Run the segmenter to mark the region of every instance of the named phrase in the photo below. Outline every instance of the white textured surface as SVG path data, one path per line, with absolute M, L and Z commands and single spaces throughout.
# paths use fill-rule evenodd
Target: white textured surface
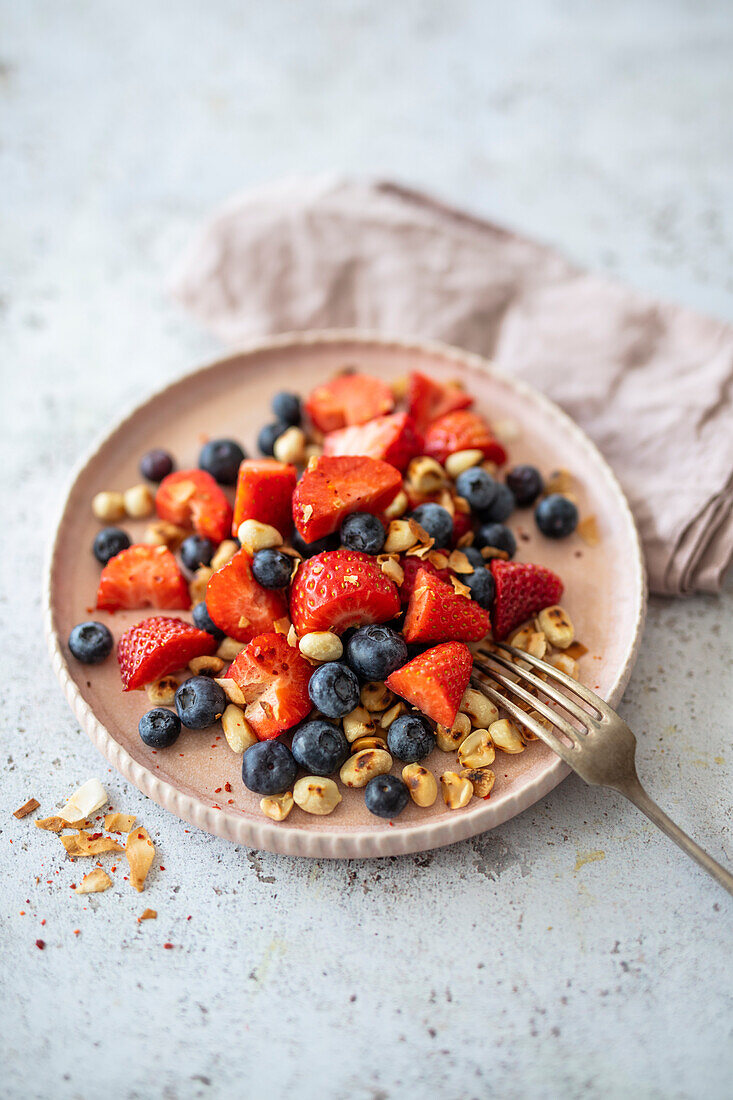
M 0 67 L 3 288 L 2 295 L 5 469 L 3 637 L 11 656 L 3 692 L 2 915 L 3 1095 L 184 1099 L 233 1094 L 392 1100 L 396 1097 L 727 1097 L 731 1071 L 731 900 L 619 799 L 570 779 L 533 810 L 489 835 L 430 855 L 362 864 L 310 863 L 250 852 L 186 829 L 113 774 L 78 730 L 49 668 L 41 635 L 39 583 L 42 549 L 62 484 L 76 456 L 123 404 L 217 350 L 164 299 L 163 276 L 198 218 L 235 188 L 291 170 L 346 169 L 390 174 L 430 187 L 564 247 L 573 257 L 654 291 L 731 318 L 732 18 L 727 3 L 640 2 L 601 6 L 576 3 L 284 3 L 4 3 Z M 640 737 L 640 770 L 654 797 L 717 856 L 733 861 L 730 825 L 733 589 L 721 598 L 652 604 L 644 648 L 622 709 Z M 116 808 L 138 812 L 160 849 L 148 890 L 139 897 L 118 877 L 113 891 L 83 899 L 68 895 L 80 872 L 58 857 L 59 841 L 8 815 L 32 793 L 50 810 L 94 773 L 106 781 Z M 134 923 L 145 904 L 158 909 L 158 922 Z

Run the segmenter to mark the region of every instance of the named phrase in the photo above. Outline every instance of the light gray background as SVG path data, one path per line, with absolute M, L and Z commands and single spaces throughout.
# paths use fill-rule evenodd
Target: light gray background
M 38 611 L 42 549 L 71 464 L 120 409 L 218 349 L 164 295 L 165 274 L 203 215 L 234 190 L 291 171 L 335 169 L 392 175 L 558 244 L 575 259 L 646 289 L 732 319 L 733 17 L 728 0 L 618 0 L 614 3 L 460 0 L 418 2 L 150 2 L 4 0 L 0 7 L 3 414 L 3 636 L 6 652 L 2 705 L 2 1090 L 4 1097 L 109 1098 L 256 1096 L 373 1100 L 413 1097 L 729 1097 L 731 1074 L 731 900 L 618 798 L 570 779 L 534 809 L 483 838 L 424 856 L 367 863 L 304 862 L 248 851 L 185 828 L 114 775 L 78 729 L 48 667 Z M 652 794 L 717 857 L 733 860 L 730 829 L 733 588 L 724 597 L 652 602 L 643 650 L 622 709 L 640 737 L 640 770 Z M 159 845 L 159 863 L 142 898 L 123 884 L 84 903 L 67 889 L 78 873 L 60 858 L 58 840 L 9 815 L 32 793 L 49 809 L 91 774 L 105 777 L 116 807 L 137 812 Z M 146 903 L 159 911 L 159 919 L 139 927 L 134 920 Z

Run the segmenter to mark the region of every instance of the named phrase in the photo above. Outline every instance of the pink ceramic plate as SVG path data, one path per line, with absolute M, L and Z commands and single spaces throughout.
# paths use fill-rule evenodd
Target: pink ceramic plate
M 463 811 L 448 811 L 440 799 L 428 811 L 411 804 L 393 824 L 384 822 L 365 811 L 362 791 L 344 791 L 344 800 L 330 817 L 310 817 L 296 807 L 280 825 L 262 816 L 257 798 L 241 785 L 240 760 L 217 733 L 184 732 L 173 748 L 153 754 L 139 739 L 136 725 L 149 704 L 144 691 L 123 695 L 114 657 L 98 668 L 82 666 L 69 657 L 65 641 L 73 624 L 90 616 L 100 570 L 89 549 L 99 526 L 89 509 L 96 491 L 126 488 L 139 481 L 139 456 L 155 445 L 171 450 L 181 467 L 195 465 L 202 437 L 235 437 L 255 452 L 256 431 L 270 418 L 269 400 L 278 389 L 294 389 L 303 393 L 347 364 L 392 379 L 416 367 L 438 378 L 461 378 L 476 400 L 476 407 L 494 420 L 511 420 L 522 426 L 519 438 L 510 444 L 511 462 L 533 462 L 547 472 L 564 466 L 576 476 L 581 514 L 597 516 L 601 543 L 591 550 L 576 535 L 558 544 L 539 536 L 529 511 L 518 511 L 509 522 L 519 536 L 518 560 L 536 560 L 556 570 L 565 580 L 564 602 L 589 653 L 581 661 L 582 678 L 613 704 L 620 699 L 636 655 L 645 609 L 645 580 L 639 541 L 628 505 L 612 472 L 583 432 L 546 398 L 475 356 L 438 344 L 391 340 L 356 332 L 318 332 L 271 338 L 196 371 L 151 397 L 121 422 L 87 458 L 74 477 L 55 536 L 46 577 L 46 629 L 53 667 L 80 723 L 106 758 L 144 793 L 191 824 L 235 842 L 280 853 L 324 857 L 372 857 L 420 851 L 455 842 L 494 827 L 535 803 L 567 775 L 566 766 L 541 743 L 534 743 L 520 756 L 497 754 L 495 787 L 489 800 L 474 799 Z M 142 613 L 125 611 L 114 615 L 95 613 L 118 637 Z M 428 765 L 437 774 L 453 764 L 454 757 L 436 750 Z M 124 524 L 134 537 L 142 537 L 144 520 Z

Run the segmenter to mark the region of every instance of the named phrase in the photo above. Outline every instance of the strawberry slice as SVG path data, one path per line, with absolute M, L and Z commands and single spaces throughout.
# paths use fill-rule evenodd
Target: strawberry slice
M 191 469 L 173 472 L 163 479 L 158 489 L 155 502 L 157 513 L 161 519 L 182 527 L 192 527 L 197 534 L 218 543 L 229 536 L 232 520 L 232 510 L 226 495 L 211 475 L 203 470 Z
M 563 583 L 557 575 L 546 567 L 530 563 L 521 563 L 492 558 L 490 565 L 496 588 L 495 600 L 492 615 L 493 636 L 501 642 L 516 627 L 546 607 L 558 603 L 563 593 Z
M 269 740 L 295 725 L 308 715 L 312 708 L 308 687 L 313 668 L 297 650 L 289 645 L 282 634 L 268 632 L 255 637 L 237 657 L 229 670 L 228 676 L 236 681 L 244 693 L 246 703 L 245 716 L 260 740 Z
M 481 450 L 486 459 L 501 465 L 506 462 L 507 456 L 505 449 L 493 436 L 487 422 L 478 414 L 464 410 L 459 410 L 443 416 L 430 425 L 425 435 L 424 453 L 443 463 L 450 454 L 469 449 Z
M 359 373 L 341 374 L 314 389 L 306 400 L 305 409 L 313 424 L 323 432 L 330 432 L 344 427 L 363 423 L 391 412 L 394 407 L 394 398 L 390 386 L 379 378 Z
M 433 575 L 438 576 L 443 582 L 449 582 L 451 574 L 447 568 L 438 569 L 428 561 L 422 561 L 414 556 L 402 556 L 399 561 L 404 573 L 404 579 L 399 588 L 401 603 L 405 607 L 409 604 L 419 571 L 422 569 Z
M 453 516 L 453 546 L 456 547 L 459 541 L 468 531 L 472 530 L 472 517 L 468 514 L 456 511 Z
M 438 723 L 450 728 L 454 721 L 471 674 L 472 658 L 471 652 L 465 644 L 453 641 L 436 646 L 421 654 L 389 676 L 386 683 L 391 690 Z
M 306 542 L 313 542 L 337 530 L 346 515 L 358 511 L 378 514 L 390 503 L 401 487 L 402 481 L 399 471 L 387 462 L 367 457 L 339 457 L 321 456 L 305 471 L 298 484 L 292 498 L 293 516 L 297 530 Z
M 117 654 L 124 691 L 130 691 L 138 689 L 184 667 L 195 657 L 212 655 L 217 647 L 217 642 L 209 632 L 198 629 L 180 618 L 152 617 L 137 623 L 124 633 L 118 643 Z
M 323 454 L 328 455 L 362 455 L 386 461 L 401 471 L 405 470 L 411 459 L 423 452 L 423 436 L 416 431 L 414 421 L 407 413 L 397 413 L 386 416 L 379 417 L 363 425 L 357 425 L 329 433 L 325 438 Z
M 314 631 L 332 630 L 340 634 L 349 627 L 385 622 L 395 617 L 400 612 L 400 602 L 396 585 L 385 576 L 374 558 L 359 551 L 341 550 L 322 552 L 300 565 L 291 588 L 290 612 L 292 621 L 299 635 Z
M 488 634 L 490 627 L 489 613 L 483 609 L 473 600 L 456 592 L 453 587 L 421 567 L 418 573 L 403 627 L 404 638 L 409 642 L 466 641 L 479 641 Z
M 257 635 L 270 629 L 274 621 L 287 615 L 287 601 L 281 591 L 263 588 L 254 578 L 251 571 L 251 561 L 244 550 L 239 550 L 223 567 L 213 574 L 208 583 L 206 593 L 206 607 L 213 622 L 229 636 L 241 642 L 248 642 Z
M 172 552 L 167 547 L 142 544 L 134 544 L 115 555 L 104 567 L 100 576 L 96 605 L 98 609 L 112 612 L 121 609 L 137 609 L 148 607 L 159 609 L 189 609 L 191 602 L 187 583 Z
M 442 383 L 414 370 L 409 376 L 407 398 L 408 410 L 416 424 L 418 431 L 424 433 L 433 421 L 451 412 L 469 407 L 473 404 L 473 398 L 456 384 L 450 382 Z
M 253 519 L 272 526 L 286 539 L 292 529 L 292 497 L 297 481 L 297 474 L 294 466 L 281 463 L 273 459 L 249 459 L 242 462 L 239 469 L 232 527 L 232 533 L 236 536 L 240 525 L 244 520 Z

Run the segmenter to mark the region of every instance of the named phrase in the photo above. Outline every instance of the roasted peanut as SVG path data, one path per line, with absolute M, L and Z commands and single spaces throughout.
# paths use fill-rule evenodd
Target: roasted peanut
M 326 815 L 331 813 L 342 800 L 337 785 L 332 779 L 314 776 L 301 777 L 295 784 L 293 791 L 293 798 L 296 804 L 307 813 L 318 815 Z
M 283 540 L 279 532 L 272 526 L 253 519 L 247 519 L 238 527 L 238 537 L 243 549 L 251 556 L 258 550 L 280 546 Z
M 349 743 L 355 742 L 358 738 L 374 734 L 375 730 L 375 721 L 371 714 L 363 707 L 359 706 L 353 711 L 343 717 L 342 722 L 344 733 Z
M 213 574 L 213 570 L 207 566 L 200 566 L 194 574 L 192 579 L 189 583 L 189 591 L 191 599 L 194 604 L 205 600 L 207 586 L 210 579 Z
M 103 491 L 95 495 L 92 501 L 92 511 L 96 518 L 105 521 L 116 521 L 122 519 L 126 514 L 123 494 L 119 492 Z
M 532 632 L 526 648 L 526 652 L 540 659 L 544 659 L 547 649 L 547 639 L 543 631 Z
M 446 482 L 445 471 L 435 459 L 427 456 L 422 456 L 411 459 L 406 472 L 406 480 L 416 493 L 423 495 L 429 495 L 438 492 Z
M 359 752 L 349 758 L 342 767 L 339 774 L 341 780 L 344 785 L 351 788 L 363 788 L 373 776 L 389 773 L 392 766 L 392 758 L 389 752 L 381 749 L 367 749 Z
M 242 690 L 238 683 L 233 679 L 227 678 L 215 678 L 215 682 L 223 689 L 228 700 L 238 706 L 243 707 L 247 704 Z
M 220 658 L 216 656 L 203 656 L 193 658 L 189 663 L 189 668 L 194 675 L 213 675 L 221 671 L 224 666 L 224 661 Z
M 562 672 L 574 679 L 578 680 L 578 665 L 577 661 L 563 652 L 559 652 L 549 658 L 549 663 Z
M 361 704 L 371 713 L 381 712 L 390 706 L 394 698 L 393 694 L 384 682 L 367 682 L 362 686 L 360 698 Z
M 221 717 L 222 728 L 229 746 L 235 753 L 242 753 L 258 741 L 242 710 L 231 702 L 225 709 Z
M 377 735 L 368 735 L 357 738 L 350 746 L 351 755 L 366 749 L 381 749 L 386 751 L 388 748 L 387 742 L 384 738 Z
M 390 520 L 398 518 L 406 512 L 409 506 L 409 500 L 404 490 L 399 490 L 396 495 L 390 503 L 384 510 L 384 516 Z
M 149 701 L 156 706 L 170 706 L 174 701 L 176 692 L 179 685 L 177 679 L 173 676 L 167 676 L 147 686 L 146 690 Z
M 509 719 L 502 719 L 492 724 L 488 730 L 495 747 L 508 754 L 518 754 L 524 751 L 525 746 L 517 728 Z
M 306 441 L 305 434 L 300 427 L 292 426 L 279 436 L 274 445 L 273 452 L 275 459 L 283 463 L 289 463 L 297 466 L 305 464 L 306 459 L 305 449 Z
M 480 464 L 483 459 L 483 452 L 477 449 L 469 449 L 457 452 L 447 457 L 445 463 L 445 469 L 449 476 L 454 480 L 464 471 Z
M 240 652 L 245 648 L 245 644 L 237 641 L 230 637 L 225 637 L 220 644 L 215 654 L 225 661 L 233 661 Z
M 390 522 L 387 533 L 383 551 L 388 554 L 395 553 L 403 553 L 418 543 L 420 535 L 414 530 L 415 525 L 411 525 L 408 520 L 396 519 Z
M 123 501 L 126 514 L 132 518 L 145 518 L 149 516 L 153 513 L 155 505 L 153 495 L 146 484 L 139 484 L 130 488 L 123 493 Z
M 526 652 L 534 631 L 533 626 L 525 626 L 520 628 L 511 635 L 508 642 L 516 648 Z
M 488 729 L 492 722 L 498 720 L 498 710 L 494 703 L 483 695 L 479 690 L 469 687 L 464 693 L 460 706 L 460 710 L 468 715 L 474 728 Z
M 260 808 L 263 813 L 274 821 L 283 821 L 288 815 L 292 809 L 294 802 L 293 793 L 288 791 L 283 794 L 263 797 L 260 802 Z
M 440 780 L 444 802 L 449 809 L 456 809 L 465 807 L 470 801 L 473 796 L 473 785 L 469 779 L 449 770 L 441 775 Z
M 300 652 L 305 656 L 313 660 L 325 662 L 338 660 L 343 654 L 343 645 L 339 636 L 329 631 L 316 631 L 305 634 L 299 641 Z
M 538 618 L 539 626 L 545 634 L 549 643 L 554 647 L 560 649 L 565 649 L 573 642 L 575 635 L 574 627 L 567 612 L 558 604 L 544 609 L 540 612 Z
M 450 730 L 438 723 L 436 730 L 436 738 L 438 747 L 443 751 L 448 752 L 455 751 L 471 732 L 471 719 L 465 714 L 459 711 Z
M 463 768 L 459 774 L 470 781 L 473 787 L 473 792 L 476 797 L 485 798 L 490 794 L 496 781 L 495 773 L 488 767 L 483 767 L 479 768 Z
M 405 766 L 402 771 L 402 778 L 408 789 L 411 797 L 415 804 L 421 807 L 429 807 L 435 803 L 437 796 L 437 781 L 432 773 L 417 763 L 412 763 Z
M 220 543 L 213 556 L 210 563 L 211 568 L 215 572 L 224 566 L 234 555 L 238 549 L 237 543 L 231 539 L 226 539 Z
M 407 710 L 405 703 L 400 700 L 382 714 L 379 720 L 379 725 L 384 729 L 388 729 L 391 724 L 398 718 L 405 714 Z
M 481 768 L 493 764 L 495 757 L 495 750 L 488 729 L 476 729 L 461 744 L 458 751 L 458 758 L 461 765 L 465 768 Z
M 164 521 L 159 521 L 147 526 L 144 538 L 145 543 L 151 545 L 163 545 L 174 551 L 179 547 L 188 534 L 185 529 Z

